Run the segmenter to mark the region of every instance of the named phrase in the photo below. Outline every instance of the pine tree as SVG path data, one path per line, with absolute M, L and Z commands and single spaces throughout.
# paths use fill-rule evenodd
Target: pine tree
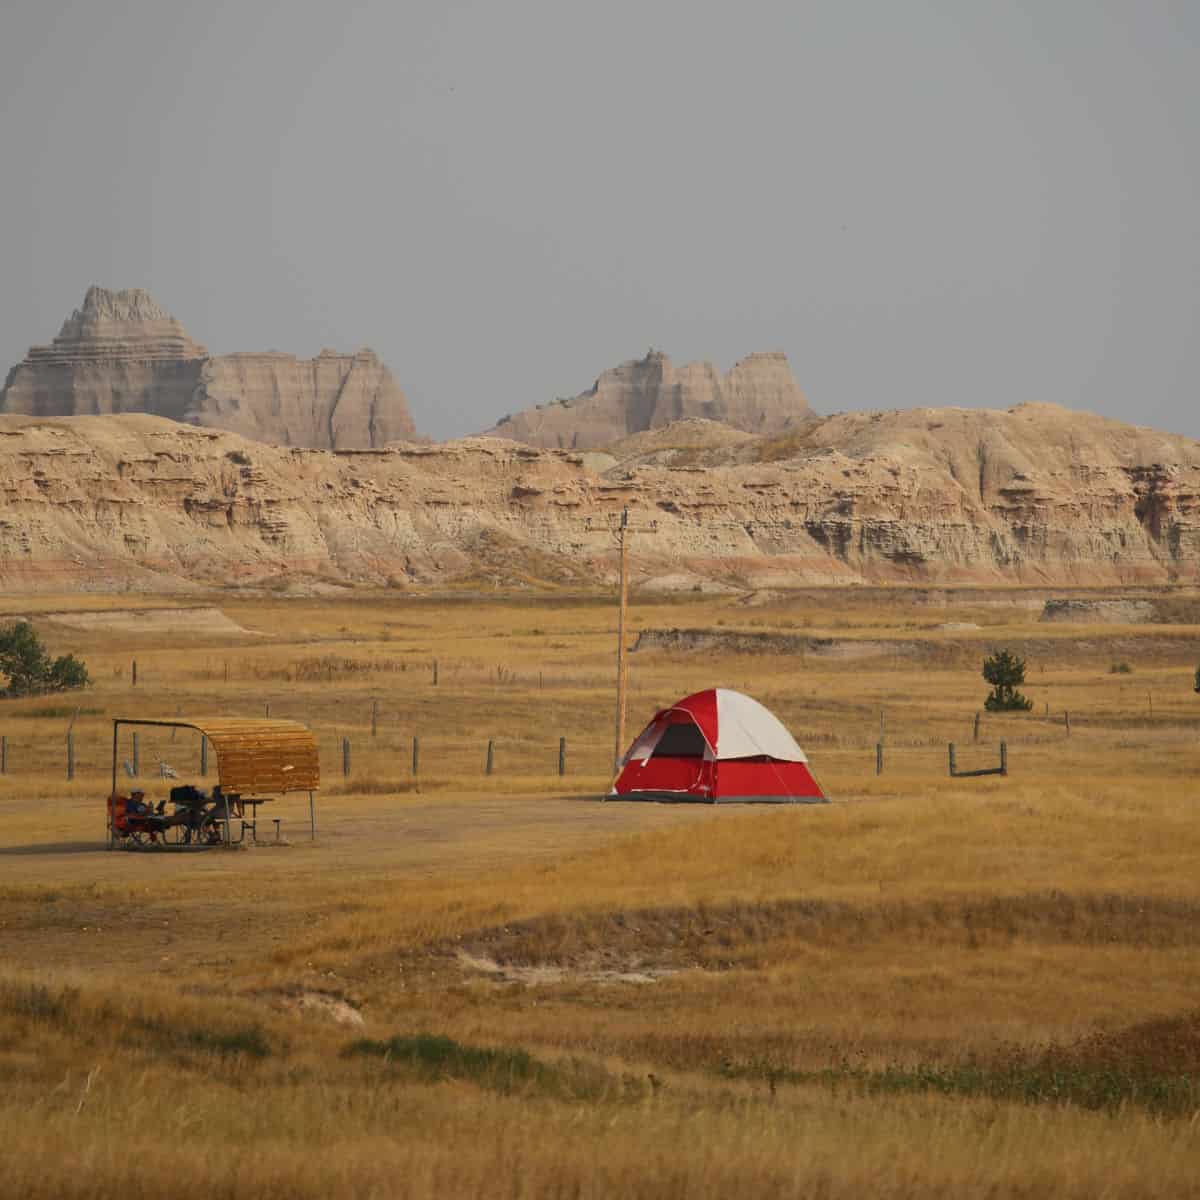
M 985 699 L 985 708 L 989 711 L 1030 711 L 1033 703 L 1016 688 L 1025 681 L 1025 661 L 1006 649 L 994 652 L 984 660 L 982 674 L 986 681 L 992 685 L 992 690 Z

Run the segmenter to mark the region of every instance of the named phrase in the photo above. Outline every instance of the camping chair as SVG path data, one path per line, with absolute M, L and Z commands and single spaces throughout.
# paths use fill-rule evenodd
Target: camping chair
M 115 794 L 108 798 L 108 807 L 114 844 L 126 849 L 143 848 L 152 844 L 161 844 L 165 842 L 165 832 L 161 818 L 149 813 L 135 813 L 129 811 L 130 796 Z

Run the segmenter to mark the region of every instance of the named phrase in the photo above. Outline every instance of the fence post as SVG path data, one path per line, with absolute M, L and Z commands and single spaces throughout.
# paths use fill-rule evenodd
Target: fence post
M 485 774 L 489 776 L 493 774 L 494 762 L 494 741 L 490 738 L 487 744 L 487 750 Z
M 265 704 L 265 717 L 269 719 L 271 715 L 271 704 L 268 700 Z
M 7 774 L 7 769 L 8 747 L 7 738 L 8 737 L 4 736 L 0 738 L 0 774 Z
M 558 764 L 558 774 L 560 777 L 565 775 L 566 765 L 566 737 L 560 737 L 559 741 Z
M 955 744 L 951 742 L 948 746 L 949 773 L 952 778 L 956 773 L 956 755 Z
M 883 742 L 878 742 L 875 747 L 876 769 L 876 776 L 882 775 L 884 763 L 884 753 Z
M 1065 733 L 1068 738 L 1071 734 L 1070 715 L 1068 710 L 1064 712 L 1065 722 Z
M 1000 774 L 1006 777 L 1008 773 L 1007 758 L 1007 744 L 1003 739 L 1000 743 Z
M 132 771 L 135 778 L 139 776 L 140 770 L 140 749 L 139 736 L 138 732 L 133 732 L 132 737 Z
M 412 774 L 415 779 L 419 774 L 419 756 L 420 744 L 418 735 L 414 735 L 412 743 Z
M 371 735 L 373 739 L 377 736 L 378 714 L 378 699 L 372 701 L 371 726 Z
M 433 662 L 432 682 L 433 686 L 438 686 L 438 662 L 435 658 Z
M 348 737 L 343 737 L 342 742 L 343 775 L 349 777 L 351 769 L 351 756 L 350 741 Z
M 224 663 L 224 681 L 227 685 L 229 681 L 229 663 L 227 659 Z
M 74 780 L 75 770 L 74 737 L 72 731 L 67 733 L 67 777 L 68 781 Z
M 978 743 L 979 739 L 981 714 L 977 711 L 974 718 L 973 737 L 974 742 Z
M 200 750 L 200 774 L 202 778 L 207 776 L 208 750 L 208 740 L 206 736 L 202 734 Z
M 131 687 L 137 687 L 137 663 L 135 658 L 131 662 Z

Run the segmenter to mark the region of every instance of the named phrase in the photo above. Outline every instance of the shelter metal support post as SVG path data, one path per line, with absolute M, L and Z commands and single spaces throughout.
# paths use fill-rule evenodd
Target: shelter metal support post
M 109 849 L 113 846 L 112 804 L 114 803 L 117 790 L 117 766 L 119 721 L 114 720 L 113 727 L 112 754 L 112 786 L 110 794 L 110 802 L 106 807 L 106 830 Z

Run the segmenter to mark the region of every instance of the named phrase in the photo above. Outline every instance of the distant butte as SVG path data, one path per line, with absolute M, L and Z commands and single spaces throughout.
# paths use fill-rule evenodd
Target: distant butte
M 484 435 L 502 437 L 546 448 L 596 449 L 640 432 L 664 427 L 672 422 L 696 418 L 717 421 L 751 434 L 776 434 L 791 429 L 813 415 L 783 352 L 749 354 L 724 375 L 711 363 L 691 363 L 676 367 L 664 353 L 652 349 L 643 359 L 628 361 L 601 374 L 590 390 L 570 399 L 559 400 L 503 418 Z
M 326 350 L 310 361 L 275 352 L 211 356 L 144 289 L 114 291 L 92 285 L 81 306 L 65 322 L 51 345 L 32 347 L 23 361 L 11 370 L 0 398 L 0 413 L 45 417 L 146 413 L 185 423 L 228 430 L 257 441 L 319 449 L 379 448 L 389 441 L 414 438 L 416 432 L 402 391 L 388 369 L 370 349 L 347 355 Z

